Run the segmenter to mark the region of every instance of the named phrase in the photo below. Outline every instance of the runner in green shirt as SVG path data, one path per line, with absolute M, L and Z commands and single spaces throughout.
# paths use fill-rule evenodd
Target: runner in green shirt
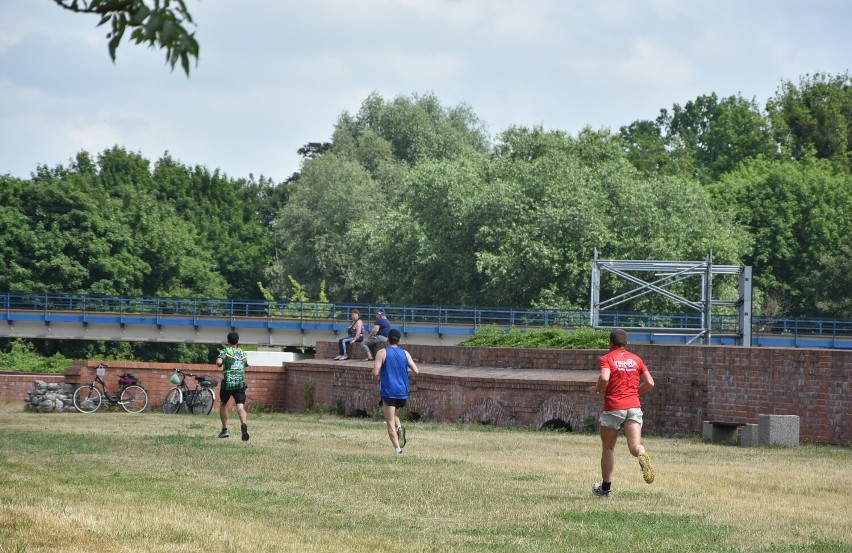
M 238 346 L 239 340 L 239 333 L 231 331 L 227 336 L 228 345 L 219 352 L 216 362 L 217 367 L 223 370 L 223 378 L 220 389 L 220 417 L 222 425 L 222 431 L 218 434 L 218 438 L 229 438 L 228 423 L 228 402 L 233 396 L 241 423 L 241 433 L 243 441 L 249 441 L 249 436 L 247 425 L 247 413 L 244 407 L 247 387 L 245 375 L 245 371 L 248 366 L 247 354 Z

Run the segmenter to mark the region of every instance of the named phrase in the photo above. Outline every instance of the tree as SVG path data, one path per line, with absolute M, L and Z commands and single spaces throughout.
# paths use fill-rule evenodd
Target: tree
M 709 188 L 718 209 L 733 212 L 737 222 L 749 229 L 753 237 L 753 249 L 745 258 L 745 263 L 753 266 L 755 285 L 763 296 L 781 298 L 788 311 L 780 314 L 795 316 L 822 315 L 841 316 L 848 301 L 848 288 L 837 285 L 842 281 L 834 278 L 842 272 L 852 230 L 852 175 L 838 171 L 831 160 L 810 159 L 799 161 L 750 160 Z
M 109 55 L 114 63 L 116 58 L 116 52 L 126 30 L 131 29 L 130 40 L 137 44 L 146 43 L 152 48 L 166 49 L 166 62 L 173 68 L 179 62 L 186 75 L 190 72 L 190 57 L 195 58 L 197 64 L 199 52 L 199 45 L 194 36 L 194 32 L 189 32 L 186 26 L 194 24 L 190 13 L 187 9 L 184 0 L 155 0 L 151 6 L 146 0 L 53 0 L 56 4 L 67 10 L 79 13 L 97 14 L 101 17 L 98 26 L 110 23 L 110 30 L 107 34 Z
M 716 180 L 723 174 L 733 169 L 744 160 L 756 157 L 775 157 L 777 149 L 769 123 L 753 99 L 749 101 L 738 95 L 720 99 L 713 92 L 681 105 L 675 103 L 671 111 L 661 110 L 660 115 L 655 121 L 637 121 L 621 129 L 620 133 L 629 159 L 640 170 L 649 174 L 690 176 L 705 184 Z
M 419 163 L 463 158 L 472 152 L 487 152 L 487 141 L 480 122 L 466 105 L 445 109 L 433 95 L 400 97 L 388 102 L 375 92 L 365 99 L 357 115 L 343 113 L 338 119 L 330 145 L 309 146 L 304 149 L 304 160 L 298 179 L 292 182 L 291 194 L 278 222 L 276 233 L 277 257 L 269 274 L 271 291 L 284 298 L 292 291 L 289 276 L 304 284 L 307 293 L 315 295 L 322 280 L 328 281 L 328 296 L 336 301 L 393 299 L 399 288 L 385 286 L 379 271 L 372 268 L 385 264 L 390 241 L 417 231 L 406 212 L 403 194 L 409 171 Z
M 370 130 L 390 144 L 394 158 L 411 166 L 421 159 L 443 159 L 455 157 L 470 149 L 485 151 L 487 146 L 483 125 L 467 105 L 462 104 L 454 108 L 444 108 L 433 94 L 408 97 L 400 96 L 389 102 L 375 92 L 365 99 L 355 119 L 349 118 L 347 131 L 357 137 Z
M 329 283 L 328 290 L 329 296 L 337 301 L 354 298 L 367 298 L 371 273 L 369 266 L 364 263 L 362 255 L 368 237 L 373 203 L 377 196 L 377 184 L 360 164 L 332 153 L 320 156 L 305 163 L 287 204 L 282 208 L 274 231 L 277 253 L 267 276 L 271 279 L 269 288 L 276 297 L 284 298 L 292 296 L 291 278 L 303 283 L 306 294 L 317 295 L 319 283 L 324 280 Z
M 501 133 L 491 153 L 464 145 L 452 150 L 438 149 L 427 155 L 409 155 L 419 138 L 392 134 L 393 142 L 382 134 L 397 123 L 363 126 L 354 118 L 343 116 L 335 132 L 330 151 L 305 162 L 301 176 L 280 218 L 278 244 L 282 255 L 275 274 L 279 282 L 291 275 L 314 293 L 319 282 L 329 281 L 329 296 L 336 301 L 394 302 L 411 304 L 584 307 L 588 300 L 589 263 L 595 248 L 619 258 L 703 259 L 711 249 L 719 263 L 735 263 L 748 246 L 748 237 L 724 211 L 713 211 L 707 193 L 692 179 L 645 177 L 629 164 L 618 136 L 586 129 L 576 137 L 537 128 L 512 127 Z M 409 133 L 434 137 L 427 143 L 444 143 L 435 127 L 411 125 Z M 372 97 L 367 104 L 370 120 L 384 120 L 378 100 Z M 450 126 L 443 129 L 456 137 L 459 130 Z
M 499 154 L 488 173 L 497 181 L 505 182 L 508 187 L 489 195 L 489 202 L 504 201 L 502 210 L 491 206 L 477 210 L 499 214 L 480 231 L 489 233 L 489 241 L 478 254 L 478 267 L 486 276 L 489 288 L 507 305 L 543 305 L 580 308 L 587 306 L 589 269 L 592 252 L 596 248 L 606 257 L 618 259 L 667 259 L 686 260 L 703 259 L 710 248 L 718 254 L 719 263 L 735 263 L 747 243 L 747 236 L 722 212 L 715 212 L 701 187 L 689 179 L 644 177 L 629 164 L 617 136 L 585 129 L 576 137 L 521 128 L 500 135 Z M 535 155 L 505 157 L 505 152 L 538 151 Z M 654 307 L 649 296 L 631 307 Z
M 811 155 L 834 161 L 847 172 L 852 172 L 852 77 L 847 73 L 834 76 L 822 73 L 817 73 L 812 76 L 807 75 L 800 78 L 798 86 L 788 81 L 782 84 L 767 105 L 777 140 L 791 159 L 803 159 Z

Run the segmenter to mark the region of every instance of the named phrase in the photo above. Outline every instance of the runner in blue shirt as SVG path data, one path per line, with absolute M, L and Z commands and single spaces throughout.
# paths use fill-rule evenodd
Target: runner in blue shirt
M 388 334 L 388 346 L 378 351 L 375 357 L 372 375 L 380 380 L 380 394 L 383 412 L 389 437 L 397 455 L 402 454 L 402 447 L 406 444 L 405 431 L 398 416 L 398 411 L 405 406 L 409 397 L 409 385 L 408 370 L 411 369 L 416 374 L 420 373 L 410 354 L 398 345 L 402 335 L 398 329 L 391 329 Z

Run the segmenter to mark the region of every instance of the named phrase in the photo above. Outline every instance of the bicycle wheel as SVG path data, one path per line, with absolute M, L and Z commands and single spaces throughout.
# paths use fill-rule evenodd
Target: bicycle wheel
M 212 411 L 215 400 L 214 393 L 208 388 L 202 388 L 197 390 L 194 398 L 193 407 L 193 412 L 198 414 L 209 415 Z
M 168 392 L 163 404 L 163 412 L 167 414 L 174 414 L 178 412 L 182 405 L 182 396 L 181 391 L 177 386 Z
M 76 387 L 72 397 L 74 407 L 80 412 L 88 414 L 98 411 L 102 406 L 103 402 L 103 398 L 100 390 L 89 384 Z
M 141 386 L 135 385 L 125 387 L 121 392 L 119 400 L 120 404 L 124 410 L 130 413 L 138 413 L 144 411 L 148 403 L 148 396 L 147 391 Z

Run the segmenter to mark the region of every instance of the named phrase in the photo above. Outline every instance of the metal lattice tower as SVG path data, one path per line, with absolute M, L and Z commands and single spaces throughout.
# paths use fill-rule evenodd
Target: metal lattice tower
M 701 314 L 701 328 L 645 327 L 626 327 L 625 330 L 655 331 L 661 335 L 669 334 L 684 335 L 695 334 L 687 343 L 701 339 L 703 344 L 710 344 L 711 335 L 734 338 L 738 345 L 751 346 L 751 319 L 752 271 L 750 266 L 713 265 L 711 251 L 704 261 L 601 260 L 595 248 L 591 278 L 591 294 L 590 323 L 593 328 L 600 329 L 600 313 L 649 293 L 655 293 L 687 307 Z M 712 307 L 737 307 L 738 313 L 738 328 L 736 333 L 712 332 Z M 714 275 L 737 275 L 739 279 L 739 297 L 736 301 L 713 300 L 713 279 Z M 634 284 L 635 288 L 608 299 L 600 300 L 600 277 L 605 271 Z M 701 298 L 693 300 L 680 296 L 669 289 L 673 284 L 695 277 L 701 278 Z M 646 280 L 635 275 L 653 275 L 654 280 Z

